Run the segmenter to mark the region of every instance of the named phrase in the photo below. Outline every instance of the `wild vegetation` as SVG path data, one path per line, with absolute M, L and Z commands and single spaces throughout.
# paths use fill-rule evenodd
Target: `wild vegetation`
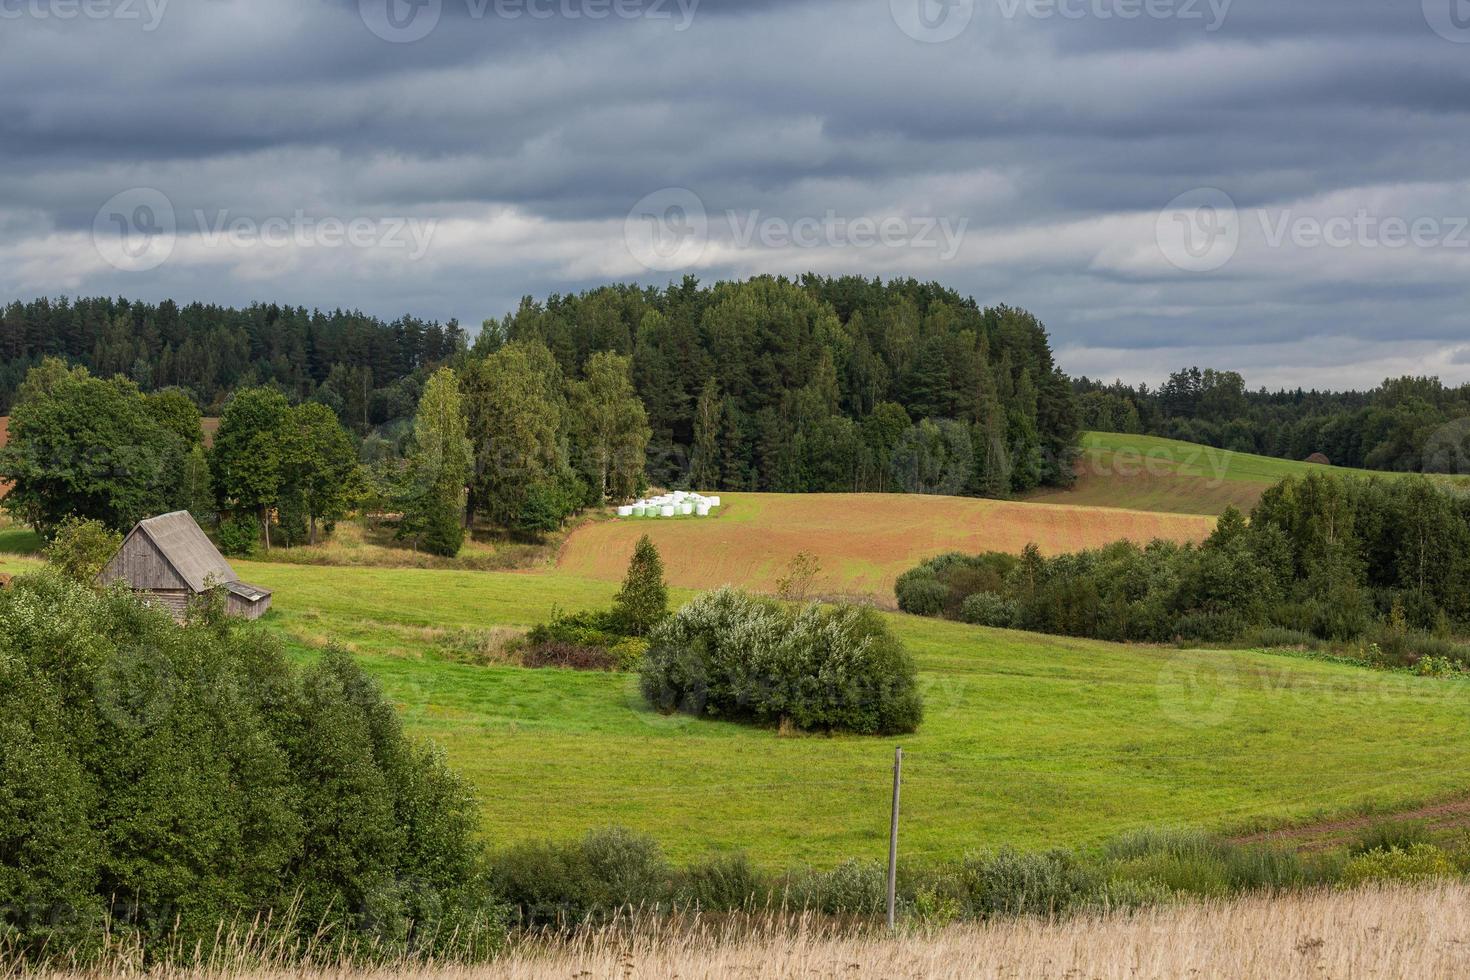
M 21 578 L 0 595 L 0 947 L 25 956 L 98 953 L 109 937 L 148 949 L 213 942 L 222 923 L 268 915 L 274 938 L 293 945 L 325 930 L 388 953 L 484 954 L 503 935 L 500 917 L 479 882 L 474 797 L 436 751 L 405 738 L 398 715 L 348 655 L 330 651 L 304 670 L 290 666 L 270 634 L 232 625 L 217 608 L 202 607 L 184 627 L 119 591 L 103 592 L 48 574 Z
M 1345 641 L 1374 640 L 1373 657 L 1407 666 L 1436 655 L 1470 663 L 1466 649 L 1448 641 L 1470 624 L 1470 566 L 1463 557 L 1470 540 L 1470 509 L 1465 498 L 1422 477 L 1388 483 L 1314 473 L 1303 478 L 1288 478 L 1265 493 L 1248 523 L 1237 510 L 1227 511 L 1210 537 L 1199 547 L 1157 541 L 1144 548 L 1127 542 L 1047 559 L 1033 546 L 1022 554 L 948 555 L 927 562 L 898 580 L 897 592 L 901 609 L 923 615 L 943 615 L 977 624 L 1125 641 L 1229 642 L 1257 638 Z
M 1396 377 L 1369 391 L 1248 390 L 1240 373 L 1193 367 L 1173 373 L 1159 388 L 1078 379 L 1074 384 L 1080 421 L 1085 428 L 1111 432 L 1151 434 L 1236 451 L 1300 460 L 1318 456 L 1336 465 L 1384 471 L 1470 474 L 1470 384 L 1452 388 L 1431 377 Z
M 922 698 L 917 689 L 917 668 L 908 653 L 876 611 L 849 604 L 828 609 L 812 604 L 797 610 L 726 588 L 697 598 L 655 629 L 639 669 L 642 694 L 657 709 L 666 713 L 680 712 L 697 717 L 749 720 L 807 731 L 846 732 L 869 735 L 893 735 L 914 732 L 922 718 Z

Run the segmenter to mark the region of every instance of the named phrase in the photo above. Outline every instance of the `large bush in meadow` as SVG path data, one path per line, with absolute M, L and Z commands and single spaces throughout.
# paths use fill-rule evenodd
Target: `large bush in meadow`
M 888 735 L 916 730 L 923 714 L 914 661 L 877 612 L 862 606 L 808 606 L 797 611 L 726 588 L 700 597 L 655 629 L 641 671 L 642 693 L 660 711 L 762 723 L 789 723 L 802 730 Z
M 118 590 L 101 593 L 51 574 L 21 579 L 0 596 L 0 944 L 32 952 L 85 951 L 98 945 L 104 924 L 152 949 L 211 941 L 220 922 L 270 913 L 279 929 L 292 910 L 302 937 L 326 926 L 332 934 L 386 952 L 480 952 L 500 934 L 496 915 L 483 905 L 475 809 L 470 794 L 437 754 L 406 739 L 393 708 L 346 654 L 330 653 L 305 670 L 288 665 L 278 643 L 258 628 L 230 623 L 207 610 L 185 627 Z

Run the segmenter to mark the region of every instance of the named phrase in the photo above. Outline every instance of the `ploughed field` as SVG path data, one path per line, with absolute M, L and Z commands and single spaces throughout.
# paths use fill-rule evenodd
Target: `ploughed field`
M 722 507 L 706 518 L 618 518 L 586 525 L 570 535 L 558 558 L 558 570 L 571 576 L 620 581 L 637 540 L 646 533 L 661 551 L 670 583 L 703 590 L 729 584 L 772 593 L 795 555 L 806 552 L 817 558 L 822 569 L 813 583 L 816 594 L 868 596 L 891 608 L 896 577 L 926 559 L 947 552 L 1019 551 L 1033 541 L 1048 555 L 1095 547 L 1126 538 L 1143 544 L 1155 538 L 1200 542 L 1213 530 L 1214 518 L 1206 516 L 930 496 L 724 493 Z
M 740 849 L 767 865 L 882 857 L 886 852 L 890 767 L 895 744 L 905 747 L 904 852 L 907 857 L 953 858 L 989 845 L 1085 845 L 1140 826 L 1181 825 L 1238 831 L 1455 797 L 1470 787 L 1470 683 L 1387 674 L 1282 655 L 1133 647 L 975 628 L 894 614 L 891 620 L 919 661 L 928 714 L 918 734 L 900 739 L 779 735 L 775 730 L 657 715 L 643 706 L 634 675 L 571 672 L 457 662 L 493 646 L 498 632 L 541 622 L 553 613 L 606 606 L 616 584 L 555 572 L 509 573 L 319 567 L 241 562 L 241 575 L 275 590 L 275 611 L 263 622 L 305 656 L 329 641 L 346 644 L 387 689 L 412 733 L 436 740 L 481 794 L 485 833 L 496 842 L 575 834 L 617 823 L 656 835 L 678 859 Z

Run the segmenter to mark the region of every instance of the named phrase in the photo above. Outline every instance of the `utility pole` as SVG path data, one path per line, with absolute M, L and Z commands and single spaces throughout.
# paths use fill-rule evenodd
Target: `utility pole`
M 899 746 L 896 751 L 893 773 L 893 784 L 887 888 L 887 921 L 889 930 L 896 928 L 896 889 L 898 833 L 903 750 Z

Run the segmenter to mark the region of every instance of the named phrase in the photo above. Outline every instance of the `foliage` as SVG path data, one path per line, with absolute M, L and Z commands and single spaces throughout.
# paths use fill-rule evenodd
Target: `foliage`
M 213 485 L 223 507 L 257 511 L 267 549 L 272 545 L 270 514 L 279 510 L 283 542 L 288 545 L 315 542 L 319 522 L 333 523 L 343 517 L 364 489 L 365 480 L 350 436 L 328 408 L 315 402 L 291 406 L 280 391 L 269 388 L 247 388 L 236 392 L 226 404 L 210 455 Z
M 45 551 L 46 560 L 60 573 L 71 580 L 91 585 L 122 545 L 123 536 L 95 520 L 68 518 L 60 524 Z
M 524 665 L 530 667 L 561 667 L 583 670 L 631 671 L 636 668 L 647 648 L 646 641 L 620 633 L 620 624 L 613 614 L 588 612 L 566 616 L 556 615 L 548 622 L 537 626 L 526 636 L 528 647 L 522 658 Z
M 208 616 L 181 627 L 119 591 L 98 593 L 57 577 L 37 576 L 20 580 L 0 597 L 0 920 L 9 941 L 34 954 L 58 940 L 99 943 L 105 925 L 115 936 L 133 934 L 147 947 L 210 945 L 221 922 L 270 912 L 282 924 L 294 908 L 303 939 L 320 928 L 335 929 L 382 950 L 442 954 L 489 951 L 501 929 L 479 886 L 474 799 L 436 753 L 405 739 L 395 710 L 346 654 L 329 653 L 307 669 L 295 669 L 268 634 Z
M 826 608 L 811 606 L 796 611 L 727 588 L 700 597 L 655 629 L 640 675 L 643 694 L 657 710 L 772 724 L 788 722 L 802 730 L 846 731 L 861 734 L 892 734 L 915 731 L 923 714 L 914 661 L 878 614 L 869 608 L 849 605 Z
M 405 486 L 398 496 L 401 513 L 398 536 L 412 538 L 416 549 L 421 547 L 433 554 L 452 557 L 459 553 L 464 541 L 462 517 L 466 490 L 473 466 L 473 451 L 466 433 L 466 423 L 458 379 L 452 370 L 443 367 L 426 383 L 414 423 L 413 446 L 409 458 Z
M 60 356 L 99 377 L 126 376 L 147 392 L 173 388 L 203 408 L 218 406 L 236 389 L 258 384 L 276 386 L 296 401 L 315 400 L 330 406 L 344 424 L 361 432 L 412 412 L 413 400 L 402 397 L 416 370 L 451 358 L 465 346 L 465 333 L 456 321 L 443 324 L 406 316 L 390 324 L 356 311 L 317 311 L 263 303 L 237 309 L 199 303 L 184 305 L 101 297 L 11 302 L 0 315 L 6 360 L 0 362 L 0 415 L 9 409 L 25 371 L 46 356 Z
M 261 530 L 257 522 L 243 515 L 237 515 L 219 524 L 215 535 L 217 544 L 223 554 L 238 557 L 251 557 L 256 551 L 261 535 Z
M 656 841 L 618 828 L 589 832 L 582 840 L 566 843 L 528 843 L 500 852 L 491 859 L 488 878 L 494 893 L 510 906 L 519 924 L 528 926 L 547 925 L 565 927 L 606 919 L 625 909 L 656 911 L 664 900 L 670 871 Z
M 570 383 L 568 399 L 571 452 L 585 480 L 600 500 L 627 500 L 637 494 L 644 478 L 645 454 L 651 433 L 647 423 L 647 414 L 633 387 L 631 379 L 631 358 L 607 350 L 592 355 L 582 367 L 584 379 Z
M 777 579 L 777 595 L 784 601 L 805 603 L 811 595 L 814 583 L 821 570 L 821 564 L 816 556 L 808 552 L 800 552 L 791 559 L 784 574 Z
M 1461 583 L 1470 583 L 1470 508 L 1462 497 L 1419 476 L 1388 482 L 1314 474 L 1284 479 L 1266 492 L 1248 522 L 1237 510 L 1227 509 L 1210 538 L 1200 547 L 1156 541 L 1144 548 L 1127 542 L 1047 559 L 1031 548 L 1018 560 L 1004 555 L 940 556 L 903 575 L 896 586 L 900 607 L 905 611 L 1036 631 L 1123 641 L 1235 642 L 1271 631 L 1341 643 L 1374 636 L 1387 663 L 1422 664 L 1421 673 L 1439 675 L 1457 672 L 1466 655 L 1460 646 L 1422 633 L 1470 623 L 1470 601 Z
M 622 634 L 634 637 L 647 637 L 668 615 L 668 593 L 664 578 L 662 559 L 650 538 L 644 534 L 636 545 L 621 589 L 614 600 L 611 620 Z
M 1344 867 L 1340 881 L 1342 887 L 1358 887 L 1368 883 L 1416 882 L 1457 876 L 1458 869 L 1447 853 L 1431 844 L 1415 843 L 1404 849 L 1394 847 L 1369 851 L 1351 858 Z
M 915 490 L 999 496 L 1041 483 L 1065 485 L 1071 482 L 1077 423 L 1069 381 L 1055 367 L 1045 329 L 1032 315 L 1009 307 L 985 308 L 935 283 L 807 276 L 795 282 L 774 276 L 702 287 L 690 277 L 662 291 L 615 285 L 538 302 L 529 299 L 481 337 L 485 352 L 507 341 L 545 345 L 566 378 L 584 377 L 591 360 L 603 354 L 631 355 L 631 381 L 647 412 L 649 479 L 672 487 L 691 479 L 702 490 L 765 490 L 786 492 Z
M 1400 472 L 1467 474 L 1470 466 L 1470 384 L 1450 388 L 1434 377 L 1392 377 L 1370 391 L 1249 390 L 1243 377 L 1235 372 L 1192 367 L 1172 373 L 1163 384 L 1153 388 L 1080 379 L 1073 383 L 1081 426 L 1108 432 L 1147 433 L 1230 450 L 1295 460 L 1321 455 L 1337 466 Z
M 0 451 L 0 479 L 14 483 L 3 503 L 7 511 L 47 536 L 68 516 L 97 520 L 113 530 L 125 531 L 143 518 L 188 505 L 182 477 L 192 442 L 179 432 L 172 399 L 146 399 L 136 384 L 120 377 L 105 381 L 91 376 L 85 368 L 69 368 L 57 359 L 48 359 L 30 371 L 17 396 L 9 426 L 9 445 Z

